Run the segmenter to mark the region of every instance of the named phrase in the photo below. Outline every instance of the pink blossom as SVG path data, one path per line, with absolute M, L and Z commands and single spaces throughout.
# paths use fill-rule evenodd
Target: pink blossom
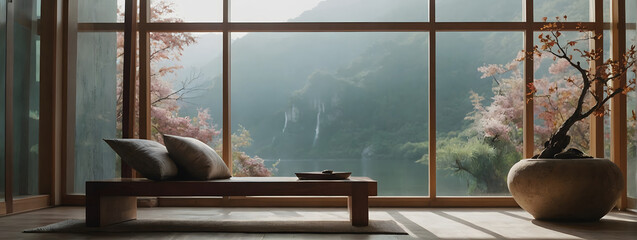
M 482 72 L 484 74 L 480 77 L 482 78 L 486 78 L 489 77 L 506 72 L 507 70 L 501 65 L 494 64 L 490 64 L 478 68 L 478 71 Z
M 549 73 L 554 74 L 560 74 L 564 73 L 571 67 L 568 61 L 564 59 L 559 59 L 554 62 L 554 64 L 553 62 L 549 68 Z

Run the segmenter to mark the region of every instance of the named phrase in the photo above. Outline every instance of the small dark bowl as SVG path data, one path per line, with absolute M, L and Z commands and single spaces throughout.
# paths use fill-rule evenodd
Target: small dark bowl
M 294 174 L 301 180 L 344 180 L 348 179 L 351 174 L 351 172 L 332 172 L 331 174 L 327 173 L 317 172 L 302 172 Z

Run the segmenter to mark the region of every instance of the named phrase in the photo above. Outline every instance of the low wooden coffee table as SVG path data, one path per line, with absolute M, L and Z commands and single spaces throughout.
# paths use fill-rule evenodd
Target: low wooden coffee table
M 98 227 L 134 219 L 137 217 L 137 204 L 136 197 L 147 196 L 347 196 L 350 219 L 353 226 L 367 226 L 369 209 L 368 196 L 377 196 L 377 182 L 367 177 L 351 177 L 347 180 L 299 180 L 295 177 L 235 177 L 228 179 L 204 181 L 152 181 L 144 178 L 118 179 L 99 181 L 86 181 L 86 225 L 90 227 Z

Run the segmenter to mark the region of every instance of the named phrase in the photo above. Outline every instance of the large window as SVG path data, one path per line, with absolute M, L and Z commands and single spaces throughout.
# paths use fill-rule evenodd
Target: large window
M 455 196 L 478 195 L 507 195 L 506 178 L 508 171 L 513 164 L 522 158 L 522 137 L 521 133 L 524 89 L 523 70 L 516 58 L 523 45 L 523 34 L 519 32 L 444 32 L 437 35 L 436 96 L 437 187 L 438 195 Z
M 83 181 L 121 175 L 117 158 L 99 139 L 123 136 L 122 110 L 121 89 L 130 87 L 121 83 L 128 75 L 122 72 L 124 55 L 132 53 L 142 57 L 133 68 L 136 90 L 149 89 L 127 105 L 136 110 L 134 118 L 140 117 L 133 130 L 141 137 L 162 141 L 161 134 L 175 134 L 197 138 L 216 149 L 232 167 L 234 176 L 292 176 L 296 172 L 325 170 L 348 171 L 378 180 L 380 196 L 419 196 L 445 199 L 456 197 L 481 196 L 475 200 L 504 199 L 515 205 L 507 190 L 506 177 L 511 166 L 520 159 L 531 157 L 567 115 L 572 99 L 566 99 L 574 85 L 556 85 L 563 77 L 575 75 L 562 62 L 547 58 L 524 59 L 520 51 L 532 49 L 541 31 L 543 16 L 550 22 L 566 15 L 569 22 L 582 22 L 591 31 L 604 31 L 604 47 L 580 41 L 578 48 L 602 47 L 610 53 L 610 0 L 509 1 L 505 0 L 470 1 L 466 0 L 271 0 L 267 1 L 245 0 L 214 1 L 192 0 L 140 0 L 135 33 L 128 36 L 140 42 L 129 52 L 124 53 L 124 5 L 135 0 L 88 1 L 77 0 L 77 44 L 75 87 L 75 175 L 71 192 L 82 192 Z M 590 128 L 588 120 L 574 127 L 573 147 L 610 150 L 610 118 L 606 118 L 604 127 Z M 574 24 L 565 24 L 564 38 L 576 38 L 578 27 Z M 634 174 L 634 147 L 629 140 L 629 180 Z M 634 18 L 629 13 L 627 38 L 634 41 Z M 525 96 L 535 86 L 541 94 L 529 105 Z M 102 126 L 98 131 L 80 123 L 96 121 Z M 600 136 L 605 140 L 590 147 L 590 138 Z M 635 97 L 630 95 L 627 108 L 630 115 Z M 627 9 L 634 8 L 635 0 L 627 1 Z M 533 11 L 533 17 L 525 15 L 525 8 Z M 526 83 L 531 79 L 538 83 L 532 87 Z M 142 104 L 148 94 L 150 102 Z
M 379 181 L 379 195 L 426 195 L 428 178 L 427 161 L 420 159 L 427 154 L 427 100 L 428 85 L 427 70 L 428 34 L 420 32 L 410 33 L 375 33 L 250 33 L 232 42 L 232 127 L 236 143 L 251 143 L 235 147 L 235 175 L 284 176 L 294 176 L 294 172 L 317 171 L 328 169 L 336 171 L 351 171 L 354 176 L 369 176 Z M 266 169 L 263 173 L 253 170 L 252 162 L 264 160 Z

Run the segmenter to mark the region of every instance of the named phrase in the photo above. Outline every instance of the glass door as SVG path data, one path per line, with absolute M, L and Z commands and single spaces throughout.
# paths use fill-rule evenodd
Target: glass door
M 39 156 L 39 124 L 40 80 L 40 38 L 38 30 L 40 21 L 40 0 L 30 0 L 14 1 L 0 0 L 0 85 L 2 93 L 0 100 L 0 166 L 0 214 L 3 214 L 28 210 L 23 206 L 31 206 L 33 201 L 41 201 L 30 197 L 40 194 L 38 183 L 40 161 Z
M 25 196 L 38 194 L 38 167 L 39 163 L 38 152 L 38 141 L 40 80 L 39 73 L 40 38 L 37 31 L 39 15 L 39 0 L 24 0 L 20 1 L 13 1 L 13 39 L 14 43 L 13 48 L 13 138 L 13 195 L 15 200 Z

